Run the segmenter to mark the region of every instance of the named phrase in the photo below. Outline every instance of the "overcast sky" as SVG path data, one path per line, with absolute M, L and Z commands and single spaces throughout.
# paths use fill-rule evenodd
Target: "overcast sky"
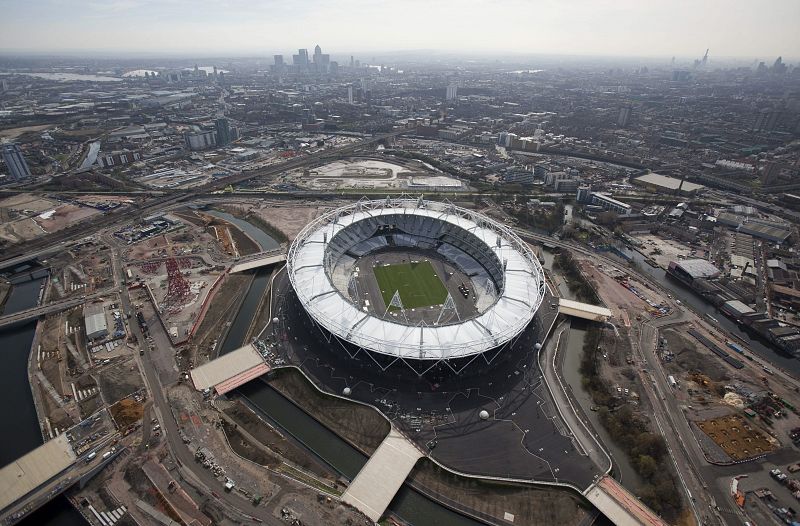
M 325 52 L 338 53 L 433 49 L 445 51 L 542 54 L 699 57 L 709 47 L 712 57 L 757 57 L 768 61 L 781 54 L 786 58 L 800 56 L 800 0 L 304 0 L 216 0 L 0 0 L 0 51 L 80 51 L 222 54 L 270 54 L 320 44 Z

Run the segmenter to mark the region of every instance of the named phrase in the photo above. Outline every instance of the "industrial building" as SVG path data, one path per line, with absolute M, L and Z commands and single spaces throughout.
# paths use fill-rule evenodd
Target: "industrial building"
M 591 205 L 601 206 L 603 209 L 615 212 L 621 215 L 630 215 L 632 210 L 632 206 L 612 198 L 610 195 L 603 193 L 592 193 L 590 201 Z
M 104 338 L 108 336 L 108 328 L 105 314 L 105 310 L 102 304 L 87 304 L 84 308 L 84 318 L 86 335 L 89 340 L 94 340 Z
M 720 270 L 707 260 L 701 259 L 689 259 L 681 261 L 673 261 L 669 263 L 668 273 L 672 275 L 685 283 L 690 284 L 697 279 L 711 279 L 720 276 Z
M 685 196 L 693 196 L 705 189 L 703 185 L 689 182 L 684 180 L 655 173 L 649 173 L 632 179 L 632 183 L 645 188 L 653 192 L 666 193 Z

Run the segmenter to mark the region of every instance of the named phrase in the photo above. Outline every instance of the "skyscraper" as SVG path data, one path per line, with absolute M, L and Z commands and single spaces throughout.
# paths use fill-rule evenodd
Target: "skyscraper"
M 353 104 L 353 87 L 352 85 L 348 85 L 347 90 L 348 104 Z
M 620 108 L 618 115 L 617 122 L 618 127 L 626 127 L 630 123 L 632 114 L 632 106 L 627 105 Z
M 232 141 L 232 136 L 228 121 L 226 118 L 220 118 L 215 121 L 216 135 L 216 144 L 219 146 L 224 146 L 228 144 Z
M 272 68 L 273 73 L 277 75 L 283 74 L 285 70 L 284 59 L 283 55 L 274 55 L 274 64 Z
M 458 87 L 456 84 L 452 84 L 447 87 L 446 92 L 446 100 L 453 100 L 457 99 L 457 95 Z
M 2 157 L 8 169 L 11 179 L 15 181 L 26 179 L 31 177 L 31 172 L 26 162 L 18 145 L 14 144 L 6 144 L 2 146 Z

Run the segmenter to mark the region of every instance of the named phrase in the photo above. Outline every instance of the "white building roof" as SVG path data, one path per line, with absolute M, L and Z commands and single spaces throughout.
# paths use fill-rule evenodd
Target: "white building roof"
M 191 370 L 192 381 L 198 391 L 211 388 L 255 367 L 264 364 L 264 360 L 252 344 L 248 344 L 236 350 L 232 351 L 196 368 Z
M 86 332 L 87 336 L 90 336 L 107 331 L 107 324 L 104 307 L 101 305 L 90 305 L 92 304 L 86 306 L 84 316 Z
M 702 185 L 685 181 L 684 180 L 681 186 L 681 179 L 676 178 L 654 173 L 649 173 L 635 178 L 635 180 L 643 183 L 650 184 L 672 190 L 676 190 L 680 187 L 683 192 L 691 192 L 706 188 Z
M 490 219 L 451 205 L 428 202 L 424 208 L 417 208 L 417 199 L 392 200 L 388 206 L 381 206 L 385 201 L 372 201 L 373 208 L 361 203 L 340 209 L 318 219 L 306 227 L 298 236 L 291 248 L 288 263 L 289 276 L 301 302 L 311 316 L 333 334 L 352 343 L 375 352 L 401 358 L 428 360 L 457 358 L 477 354 L 502 345 L 520 333 L 530 321 L 541 303 L 544 292 L 544 275 L 540 265 L 527 246 L 506 228 Z M 491 307 L 476 317 L 460 323 L 440 326 L 410 325 L 382 319 L 365 312 L 346 299 L 332 283 L 323 265 L 326 249 L 326 240 L 330 240 L 344 228 L 370 217 L 397 214 L 413 214 L 430 217 L 456 225 L 474 235 L 486 245 L 486 250 L 495 252 L 500 261 L 506 261 L 505 284 L 501 295 Z M 496 246 L 499 232 L 502 244 Z
M 65 434 L 62 434 L 0 469 L 0 509 L 4 509 L 69 467 L 75 462 L 76 456 Z

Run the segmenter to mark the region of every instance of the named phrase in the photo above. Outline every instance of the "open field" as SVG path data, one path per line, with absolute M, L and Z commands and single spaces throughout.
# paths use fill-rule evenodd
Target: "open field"
M 435 272 L 430 262 L 426 261 L 378 266 L 373 267 L 373 271 L 381 291 L 385 306 L 390 305 L 393 295 L 398 291 L 404 308 L 409 309 L 443 304 L 447 296 L 447 291 L 441 280 Z

